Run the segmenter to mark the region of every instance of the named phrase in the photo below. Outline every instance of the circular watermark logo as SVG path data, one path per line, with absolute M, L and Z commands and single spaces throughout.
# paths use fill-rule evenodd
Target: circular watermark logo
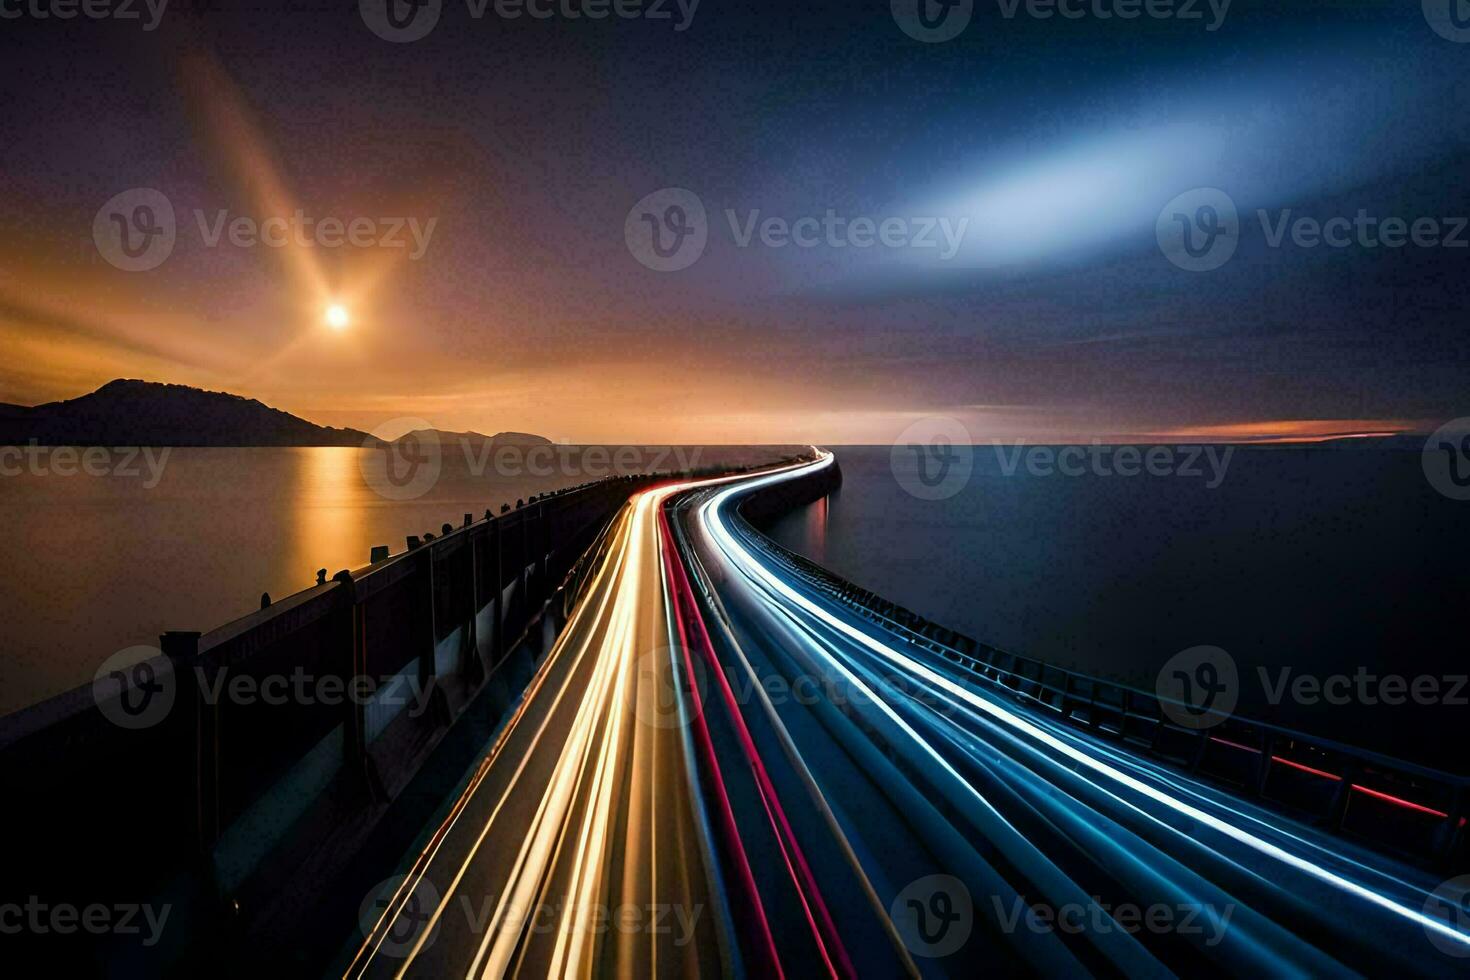
M 707 244 L 709 227 L 705 208 L 699 197 L 691 191 L 681 188 L 665 188 L 647 195 L 638 201 L 627 214 L 624 231 L 626 246 L 635 259 L 647 268 L 662 272 L 678 271 L 689 267 L 701 257 Z
M 177 681 L 173 669 L 163 661 L 161 651 L 155 647 L 142 645 L 122 649 L 106 659 L 95 673 L 92 688 L 94 700 L 103 716 L 119 727 L 136 730 L 150 727 L 163 721 L 172 709 L 177 693 Z
M 1440 36 L 1452 42 L 1463 43 L 1470 41 L 1470 5 L 1465 4 L 1465 0 L 1422 0 L 1422 9 L 1424 17 L 1432 30 Z
M 392 43 L 407 43 L 421 39 L 431 32 L 436 25 L 442 12 L 443 0 L 359 0 L 359 12 L 366 26 L 377 36 Z
M 1442 495 L 1455 500 L 1470 500 L 1470 416 L 1449 421 L 1436 430 L 1426 441 L 1421 454 L 1422 469 L 1430 485 Z
M 901 488 L 918 499 L 931 501 L 947 499 L 958 493 L 968 484 L 973 470 L 974 452 L 970 433 L 963 423 L 953 417 L 925 417 L 908 426 L 895 441 L 890 454 L 891 471 Z
M 974 913 L 972 897 L 964 882 L 952 875 L 934 874 L 915 880 L 900 891 L 889 906 L 890 917 L 906 947 L 915 955 L 928 958 L 938 958 L 953 954 L 967 942 L 973 929 Z
M 953 39 L 966 29 L 973 14 L 973 0 L 891 0 L 891 11 L 894 21 L 905 34 L 918 41 L 926 43 L 938 43 Z
M 151 188 L 134 188 L 116 195 L 107 201 L 95 215 L 92 230 L 94 242 L 99 252 L 108 263 L 123 271 L 140 272 L 157 268 L 172 254 L 177 238 L 176 218 L 172 204 L 162 192 Z
M 1157 676 L 1156 691 L 1162 712 L 1179 726 L 1194 730 L 1214 727 L 1228 718 L 1236 706 L 1240 687 L 1237 667 L 1233 658 L 1224 650 L 1215 646 L 1202 645 L 1189 648 L 1176 654 L 1167 661 Z
M 696 671 L 693 680 L 698 698 L 689 697 L 681 685 L 686 674 L 682 651 L 665 646 L 660 646 L 639 656 L 634 666 L 634 682 L 626 691 L 627 704 L 641 723 L 660 729 L 675 729 L 685 726 L 702 712 L 707 690 L 707 681 L 703 673 Z
M 1449 956 L 1459 958 L 1470 957 L 1470 873 L 1447 880 L 1439 885 L 1427 898 L 1423 908 L 1425 916 L 1442 920 L 1450 927 L 1458 931 L 1463 938 L 1458 940 L 1438 930 L 1425 926 L 1426 935 L 1435 948 Z
M 1179 268 L 1194 272 L 1209 271 L 1224 265 L 1233 255 L 1239 242 L 1240 230 L 1238 214 L 1233 200 L 1223 191 L 1216 188 L 1197 188 L 1174 197 L 1161 211 L 1156 222 L 1156 236 L 1159 247 L 1167 259 Z
M 439 892 L 427 878 L 421 877 L 411 881 L 409 875 L 395 875 L 383 881 L 368 893 L 359 907 L 359 923 L 363 936 L 370 941 L 378 937 L 376 951 L 392 958 L 406 958 L 417 948 L 421 950 L 432 945 L 438 936 L 440 921 L 433 916 L 442 903 Z
M 442 473 L 443 451 L 438 433 L 429 422 L 418 418 L 396 418 L 383 423 L 364 441 L 359 458 L 360 470 L 367 485 L 385 499 L 397 501 L 416 499 L 429 492 L 437 483 Z M 395 438 L 385 438 L 382 434 L 392 432 L 403 433 Z

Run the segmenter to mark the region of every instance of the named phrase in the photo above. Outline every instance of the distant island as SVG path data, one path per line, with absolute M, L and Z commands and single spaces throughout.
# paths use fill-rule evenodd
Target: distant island
M 30 407 L 0 403 L 0 445 L 145 446 L 222 447 L 360 446 L 374 437 L 357 429 L 325 427 L 243 396 L 179 385 L 120 378 L 80 397 Z M 546 438 L 530 434 L 505 432 L 490 437 L 477 432 L 439 433 L 443 439 L 484 440 L 494 444 L 521 445 L 551 444 Z

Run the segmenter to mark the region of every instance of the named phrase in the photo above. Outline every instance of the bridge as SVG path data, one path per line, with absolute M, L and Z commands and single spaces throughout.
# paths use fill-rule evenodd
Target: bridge
M 175 631 L 162 635 L 159 655 L 9 717 L 0 726 L 0 772 L 15 798 L 3 817 L 7 850 L 4 900 L 22 903 L 36 896 L 49 908 L 163 906 L 173 910 L 163 941 L 142 949 L 137 937 L 23 932 L 7 939 L 32 942 L 60 967 L 72 960 L 84 976 L 99 962 L 119 961 L 150 973 L 181 968 L 222 949 L 270 942 L 275 962 L 309 963 L 325 954 L 316 941 L 295 935 L 300 924 L 368 885 L 354 874 L 366 856 L 405 848 L 518 697 L 566 616 L 593 542 L 640 482 L 621 477 L 534 498 L 511 510 L 409 538 L 404 551 L 346 571 L 209 633 Z M 353 928 L 357 898 L 339 927 Z
M 1198 730 L 1177 725 L 1156 696 L 1007 654 L 923 620 L 777 547 L 758 530 L 768 518 L 831 491 L 841 474 L 831 453 L 816 452 L 760 472 L 597 483 L 464 524 L 209 634 L 167 633 L 161 658 L 16 716 L 0 734 L 0 765 L 24 801 L 5 817 L 17 851 L 16 891 L 75 902 L 166 902 L 177 917 L 152 948 L 112 935 L 86 949 L 86 961 L 257 974 L 269 968 L 338 976 L 660 975 L 973 975 L 979 967 L 1004 974 L 1366 973 L 1455 974 L 1470 951 L 1460 875 L 1467 870 L 1464 779 L 1236 717 Z M 222 698 L 222 681 L 279 677 L 301 667 L 318 680 L 382 682 L 364 698 Z M 151 711 L 142 689 L 175 694 L 167 714 L 144 726 L 117 723 Z M 400 705 L 386 698 L 392 679 L 419 693 Z

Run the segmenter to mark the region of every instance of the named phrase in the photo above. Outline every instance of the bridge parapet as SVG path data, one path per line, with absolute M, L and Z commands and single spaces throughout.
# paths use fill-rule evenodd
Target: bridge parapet
M 176 630 L 161 637 L 161 655 L 0 720 L 0 776 L 11 800 L 0 823 L 8 844 L 3 901 L 41 895 L 52 905 L 138 904 L 166 899 L 177 917 L 169 938 L 273 932 L 269 919 L 288 919 L 314 898 L 311 892 L 341 873 L 463 713 L 490 698 L 501 715 L 508 711 L 567 611 L 579 579 L 581 559 L 625 500 L 652 477 L 618 477 L 533 498 L 517 509 L 470 521 L 358 569 L 349 570 L 205 634 Z M 151 969 L 188 954 L 165 945 L 149 952 Z

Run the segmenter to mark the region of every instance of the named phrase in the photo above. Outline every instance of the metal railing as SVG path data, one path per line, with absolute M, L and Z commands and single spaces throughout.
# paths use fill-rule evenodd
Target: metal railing
M 1327 830 L 1438 871 L 1457 872 L 1470 868 L 1466 830 L 1470 778 L 1239 715 L 1223 717 L 1210 727 L 1188 728 L 1173 722 L 1155 693 L 1003 651 L 940 625 L 853 583 L 762 535 L 749 519 L 765 510 L 756 491 L 740 509 L 742 530 L 750 543 L 827 596 L 981 684 L 1043 709 L 1068 723 L 1195 774 L 1247 797 L 1273 806 Z

